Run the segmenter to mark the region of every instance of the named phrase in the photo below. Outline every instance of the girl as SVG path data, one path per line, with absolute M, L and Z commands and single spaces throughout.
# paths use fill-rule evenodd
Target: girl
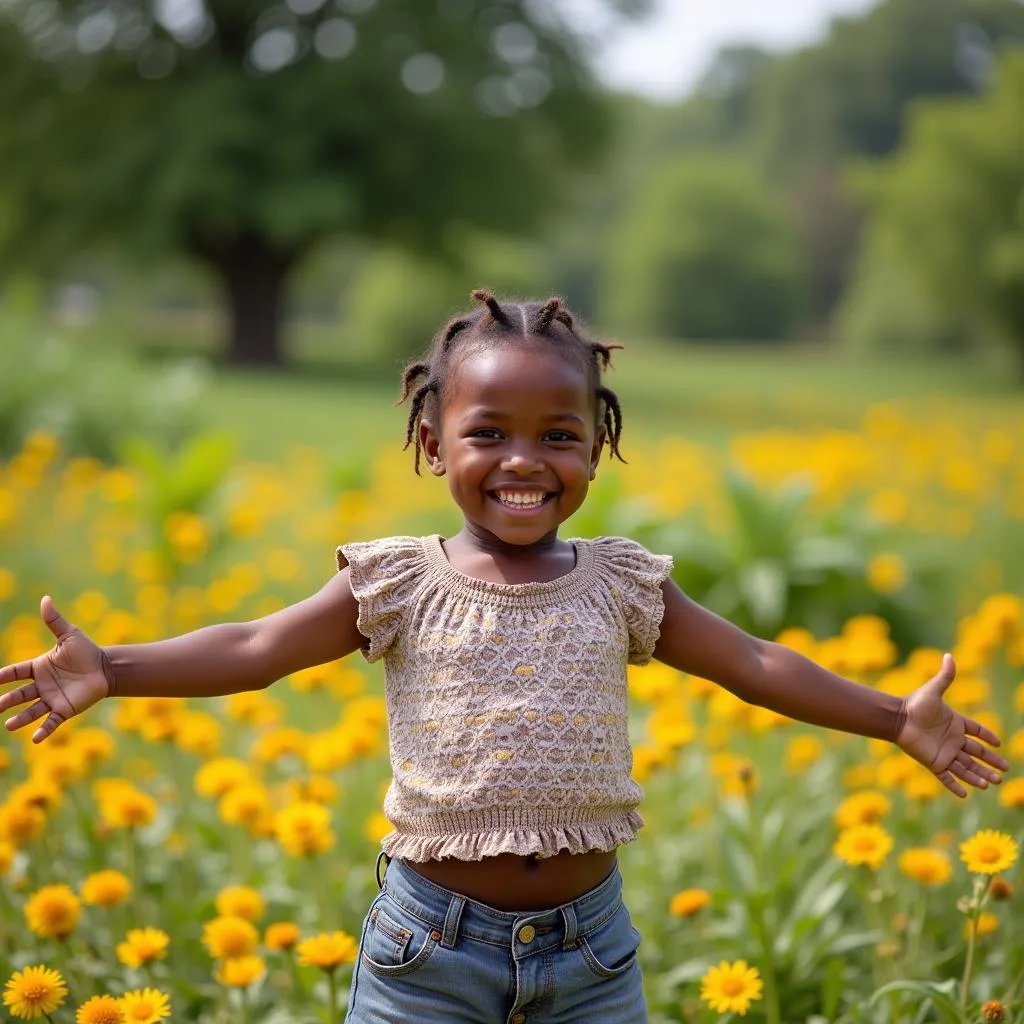
M 99 648 L 43 598 L 40 612 L 58 642 L 48 654 L 0 670 L 0 682 L 22 684 L 0 699 L 0 710 L 30 704 L 6 722 L 11 731 L 42 719 L 32 738 L 37 742 L 105 696 L 208 696 L 262 688 L 295 671 L 360 651 L 370 661 L 384 658 L 393 779 L 383 809 L 395 828 L 381 843 L 388 863 L 381 891 L 366 916 L 350 995 L 349 1021 L 540 1024 L 605 1021 L 638 1024 L 646 1019 L 635 931 L 621 899 L 615 848 L 633 839 L 642 823 L 627 731 L 626 666 L 656 658 L 677 669 L 715 680 L 743 699 L 813 724 L 892 741 L 931 770 L 957 797 L 999 781 L 1008 764 L 979 741 L 998 746 L 995 734 L 943 704 L 955 667 L 947 654 L 938 675 L 904 700 L 838 677 L 784 647 L 752 637 L 689 600 L 670 577 L 671 560 L 622 537 L 561 540 L 558 527 L 583 504 L 605 448 L 618 458 L 622 419 L 618 398 L 600 382 L 612 348 L 583 338 L 562 302 L 505 304 L 483 290 L 473 293 L 481 306 L 443 327 L 426 358 L 405 368 L 401 399 L 412 397 L 406 441 L 434 475 L 445 477 L 465 522 L 452 538 L 400 536 L 338 548 L 338 572 L 315 596 L 254 622 L 218 625 L 157 643 Z

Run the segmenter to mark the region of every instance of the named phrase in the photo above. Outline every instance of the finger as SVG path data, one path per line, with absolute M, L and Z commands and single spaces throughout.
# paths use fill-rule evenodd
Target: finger
M 978 737 L 984 742 L 992 746 L 1001 746 L 1001 740 L 996 734 L 975 720 L 965 718 L 964 723 L 965 732 L 969 735 Z
M 33 673 L 33 661 L 29 660 L 6 666 L 0 668 L 0 685 L 13 682 L 34 678 Z
M 956 761 L 971 771 L 983 778 L 989 783 L 998 785 L 1002 781 L 999 774 L 986 766 L 980 764 L 972 758 L 966 752 L 962 751 L 956 756 Z
M 50 710 L 47 704 L 40 700 L 31 706 L 6 721 L 5 726 L 9 731 L 15 731 L 35 721 L 44 715 Z
M 988 787 L 988 782 L 969 768 L 957 760 L 954 760 L 949 767 L 949 771 L 953 773 L 959 779 L 977 788 L 984 789 Z
M 954 660 L 951 654 L 945 653 L 943 657 L 939 672 L 926 685 L 940 696 L 944 694 L 955 678 L 956 672 L 956 668 Z
M 949 770 L 938 773 L 936 776 L 945 787 L 956 796 L 960 798 L 966 798 L 967 792 L 958 783 Z
M 27 702 L 37 699 L 39 695 L 36 683 L 32 682 L 22 687 L 8 692 L 0 697 L 0 713 Z
M 50 713 L 32 736 L 32 743 L 40 743 L 53 733 L 66 719 L 56 711 Z
M 1010 766 L 1008 762 L 1002 757 L 976 741 L 970 739 L 966 739 L 963 746 L 963 750 L 974 757 L 980 759 L 986 763 L 1002 772 L 1008 771 Z
M 74 628 L 57 610 L 50 596 L 46 595 L 42 598 L 40 606 L 40 613 L 47 626 L 57 639 L 61 639 Z

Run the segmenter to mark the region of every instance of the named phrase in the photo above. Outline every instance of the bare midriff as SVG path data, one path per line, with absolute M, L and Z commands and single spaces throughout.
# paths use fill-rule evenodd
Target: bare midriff
M 546 910 L 575 900 L 601 883 L 613 869 L 616 861 L 616 852 L 593 851 L 583 854 L 572 854 L 564 851 L 554 856 L 538 859 L 511 854 L 501 854 L 476 861 L 462 861 L 451 858 L 414 863 L 406 860 L 406 865 L 436 884 L 502 911 L 531 911 Z

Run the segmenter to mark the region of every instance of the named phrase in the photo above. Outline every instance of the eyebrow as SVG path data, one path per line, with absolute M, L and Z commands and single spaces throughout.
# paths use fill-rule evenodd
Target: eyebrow
M 510 414 L 487 408 L 473 408 L 466 413 L 466 419 L 504 420 L 510 418 Z M 550 422 L 564 422 L 568 421 L 585 425 L 586 421 L 575 413 L 559 412 L 545 418 Z

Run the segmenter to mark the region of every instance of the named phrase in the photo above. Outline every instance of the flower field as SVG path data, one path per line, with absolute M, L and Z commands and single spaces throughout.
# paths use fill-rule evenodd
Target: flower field
M 373 895 L 376 843 L 388 827 L 379 810 L 388 774 L 381 674 L 355 658 L 295 674 L 267 690 L 201 702 L 160 699 L 107 701 L 36 747 L 21 733 L 0 738 L 0 967 L 6 1013 L 14 1018 L 109 1024 L 179 1021 L 278 1024 L 341 1020 L 362 917 Z M 956 801 L 929 773 L 888 745 L 809 728 L 743 703 L 710 683 L 656 666 L 630 672 L 636 778 L 645 786 L 647 828 L 621 854 L 628 902 L 639 930 L 652 1022 L 717 1020 L 733 1015 L 774 1024 L 1024 1020 L 1023 778 L 1012 771 L 1002 786 Z M 138 445 L 121 466 L 65 455 L 55 437 L 36 433 L 0 471 L 0 662 L 31 658 L 51 645 L 36 611 L 40 595 L 50 592 L 64 615 L 102 644 L 146 641 L 214 622 L 257 616 L 308 595 L 331 573 L 335 543 L 396 533 L 447 532 L 457 527 L 443 483 L 413 477 L 407 453 L 386 449 L 356 468 L 333 465 L 314 449 L 295 449 L 282 465 L 234 464 L 215 438 L 200 438 L 172 459 Z M 1010 765 L 1024 764 L 1024 569 L 1024 425 L 974 415 L 927 423 L 905 409 L 874 407 L 857 430 L 751 434 L 735 439 L 728 456 L 761 495 L 775 495 L 798 474 L 807 478 L 807 514 L 838 544 L 843 523 L 869 524 L 838 569 L 809 573 L 803 547 L 786 566 L 789 600 L 779 605 L 778 640 L 853 678 L 903 695 L 937 672 L 943 648 L 953 651 L 959 670 L 946 699 L 1000 733 Z M 677 553 L 689 537 L 739 545 L 735 564 L 749 567 L 750 538 L 770 536 L 771 503 L 731 502 L 722 455 L 675 437 L 625 450 L 631 464 L 603 475 L 574 532 L 623 532 Z M 843 610 L 836 629 L 821 632 L 822 610 Z M 736 605 L 757 614 L 766 602 Z

